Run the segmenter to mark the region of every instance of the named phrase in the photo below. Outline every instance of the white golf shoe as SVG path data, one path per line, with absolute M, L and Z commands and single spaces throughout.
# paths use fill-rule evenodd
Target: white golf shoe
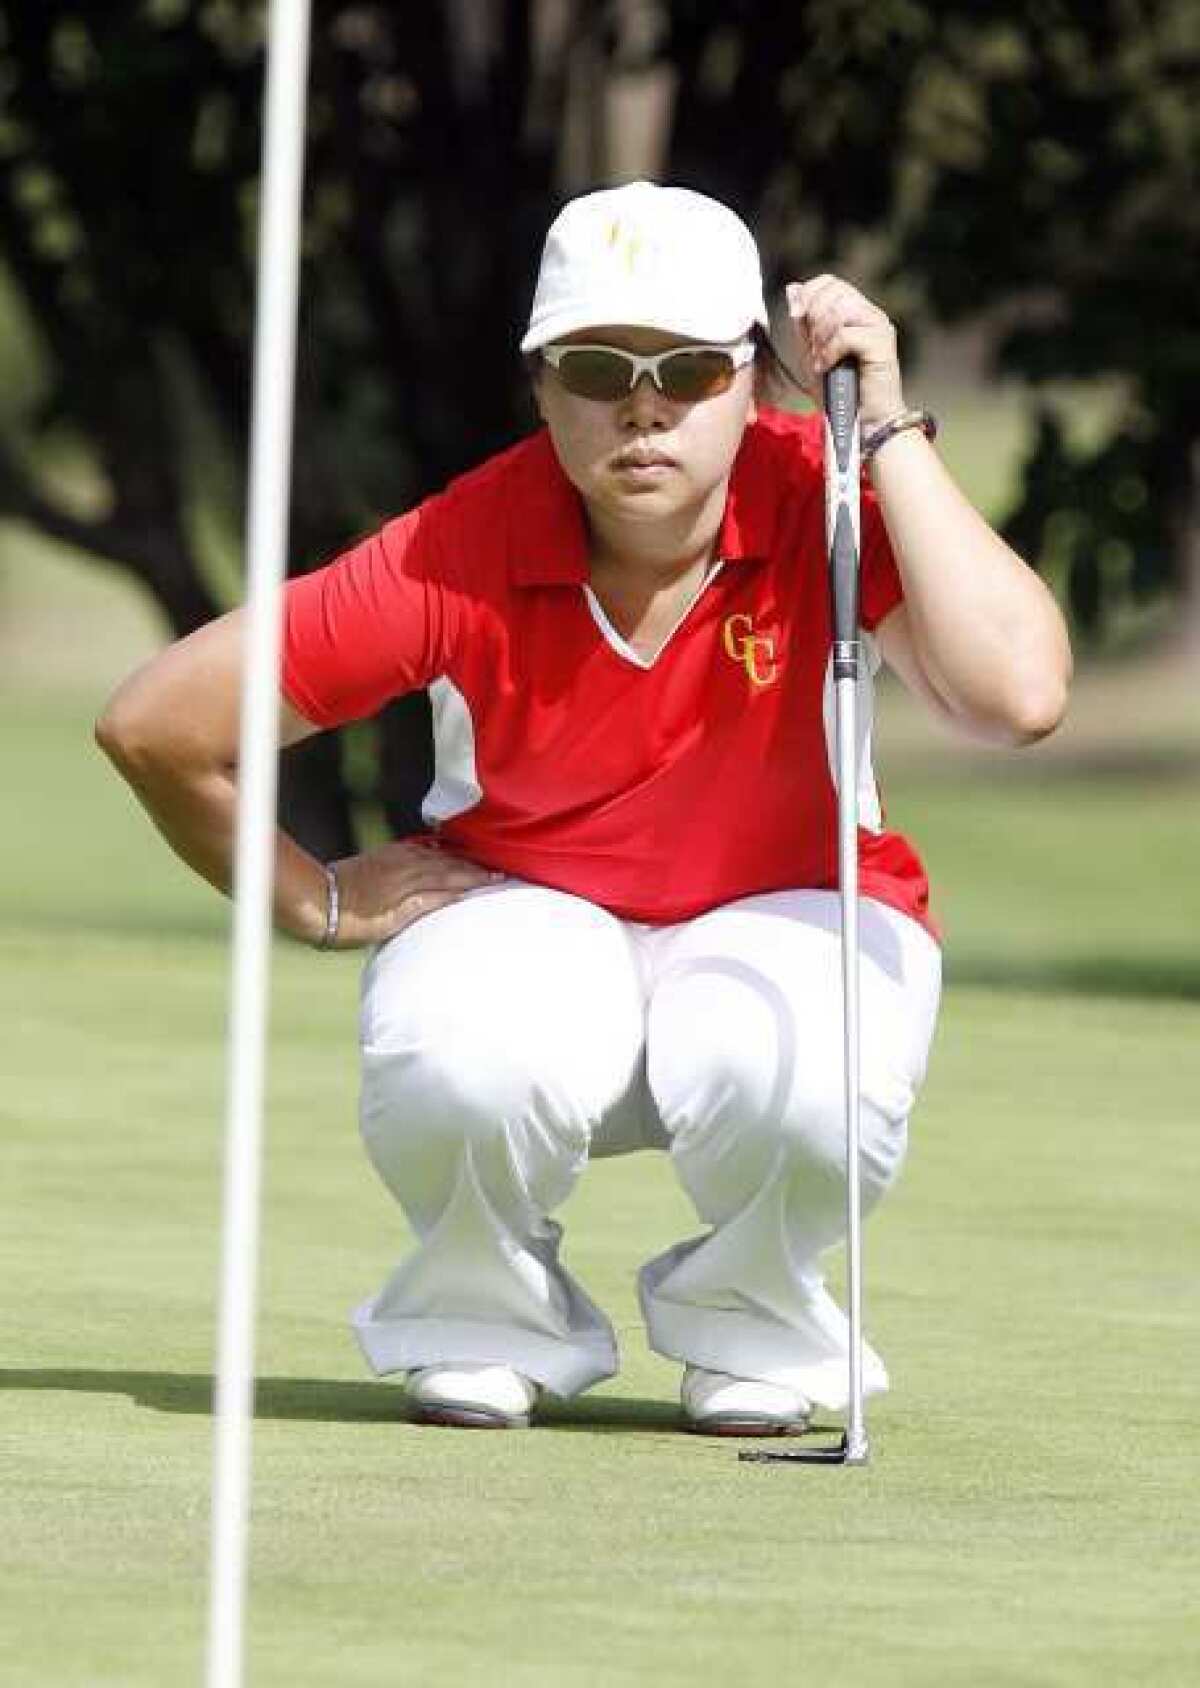
M 515 1428 L 528 1426 L 530 1412 L 540 1393 L 539 1385 L 507 1366 L 492 1364 L 449 1363 L 415 1370 L 407 1375 L 407 1389 L 420 1422 L 471 1428 Z
M 691 1430 L 707 1434 L 733 1436 L 755 1436 L 796 1433 L 806 1429 L 812 1414 L 812 1403 L 796 1390 L 779 1384 L 746 1379 L 690 1365 L 685 1368 L 681 1390 L 681 1402 Z

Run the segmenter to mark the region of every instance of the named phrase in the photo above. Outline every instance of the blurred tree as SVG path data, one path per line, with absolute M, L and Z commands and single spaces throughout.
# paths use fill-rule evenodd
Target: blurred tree
M 448 0 L 420 12 L 366 1 L 316 9 L 308 110 L 305 243 L 291 553 L 303 569 L 524 431 L 533 419 L 515 350 L 544 228 L 562 196 L 617 175 L 653 168 L 662 138 L 645 133 L 648 93 L 675 123 L 674 170 L 710 187 L 817 254 L 835 229 L 871 223 L 888 204 L 886 133 L 903 79 L 886 75 L 887 100 L 863 93 L 855 55 L 882 66 L 889 28 L 856 25 L 845 1 L 803 8 L 765 33 L 756 6 Z M 264 6 L 257 0 L 47 0 L 37 5 L 0 3 L 0 229 L 5 259 L 43 355 L 44 386 L 0 446 L 0 508 L 135 574 L 182 634 L 233 601 L 246 438 Z M 324 735 L 284 758 L 280 811 L 295 834 L 326 857 L 351 849 L 352 831 L 337 735 Z M 378 762 L 386 813 L 394 829 L 412 828 L 430 774 L 426 702 L 404 699 L 386 713 Z M 88 456 L 92 479 L 48 473 L 64 440 Z M 813 165 L 803 221 L 792 219 L 795 177 Z M 904 18 L 904 0 L 880 0 L 881 16 Z M 841 89 L 836 105 L 819 97 L 825 83 Z M 842 151 L 835 171 L 826 160 L 834 136 Z
M 236 585 L 220 564 L 236 552 L 246 442 L 264 5 L 226 0 L 48 0 L 0 6 L 0 228 L 4 257 L 43 353 L 44 385 L 20 428 L 0 446 L 0 507 L 56 537 L 132 570 L 181 634 L 228 606 Z M 552 197 L 567 35 L 533 38 L 530 7 L 459 2 L 410 12 L 382 3 L 320 7 L 313 39 L 291 551 L 305 568 L 522 430 L 528 421 L 511 332 L 526 307 L 532 254 Z M 326 858 L 353 847 L 337 735 L 324 735 L 284 757 L 280 809 L 292 830 Z M 422 699 L 394 706 L 384 764 L 394 822 L 409 826 L 428 777 Z M 46 443 L 66 438 L 85 449 L 98 475 L 98 497 L 46 474 Z M 224 515 L 225 545 L 214 544 L 214 516 Z
M 759 229 L 774 280 L 824 263 L 866 233 L 894 310 L 915 304 L 914 282 L 947 321 L 1019 298 L 1001 345 L 1002 366 L 1036 382 L 1062 375 L 1120 375 L 1129 395 L 1117 427 L 1084 450 L 1046 412 L 1013 527 L 1031 554 L 1060 561 L 1078 618 L 1095 623 L 1123 581 L 1142 594 L 1183 582 L 1196 530 L 1196 184 L 1195 11 L 1188 0 L 923 0 L 808 0 L 771 15 L 750 0 L 452 0 L 419 10 L 350 0 L 314 8 L 291 555 L 304 569 L 525 430 L 532 419 L 515 349 L 544 227 L 563 196 L 607 180 L 654 172 L 725 196 Z M 0 441 L 0 509 L 137 574 L 178 633 L 222 610 L 235 596 L 247 420 L 264 8 L 261 0 L 0 0 L 0 241 L 44 369 L 43 385 Z M 339 735 L 323 735 L 285 758 L 280 801 L 286 825 L 325 857 L 352 848 L 351 814 Z M 366 758 L 393 829 L 411 829 L 430 773 L 426 704 L 417 698 L 385 712 L 379 758 Z M 60 472 L 66 446 L 92 471 Z
M 1064 379 L 1113 383 L 1120 395 L 1081 440 L 1070 438 L 1057 411 L 1044 404 L 1008 532 L 1020 549 L 1063 577 L 1077 627 L 1097 633 L 1122 606 L 1170 594 L 1182 640 L 1200 644 L 1200 8 L 1191 0 L 982 0 L 972 5 L 933 0 L 926 8 L 935 31 L 901 139 L 908 177 L 897 263 L 924 283 L 930 308 L 945 323 L 997 308 L 996 366 L 1038 387 Z

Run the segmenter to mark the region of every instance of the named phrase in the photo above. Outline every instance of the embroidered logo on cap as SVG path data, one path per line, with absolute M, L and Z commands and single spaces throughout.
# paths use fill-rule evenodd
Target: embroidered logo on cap
M 617 259 L 628 273 L 632 274 L 643 245 L 641 233 L 625 225 L 618 219 L 610 224 L 607 233 L 607 244 Z

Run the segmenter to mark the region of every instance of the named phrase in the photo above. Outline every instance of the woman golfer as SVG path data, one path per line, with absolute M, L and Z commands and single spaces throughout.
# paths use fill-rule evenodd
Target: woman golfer
M 375 1372 L 404 1374 L 416 1414 L 469 1426 L 526 1424 L 542 1390 L 569 1397 L 618 1370 L 612 1325 L 560 1261 L 556 1212 L 591 1157 L 656 1147 L 667 1153 L 703 1229 L 642 1266 L 639 1285 L 650 1344 L 682 1366 L 682 1409 L 692 1428 L 727 1433 L 786 1431 L 846 1402 L 847 1322 L 823 1286 L 821 1256 L 842 1237 L 845 1206 L 840 969 L 821 421 L 765 408 L 766 378 L 774 368 L 756 244 L 731 210 L 696 193 L 642 182 L 573 200 L 550 227 L 523 342 L 543 427 L 286 590 L 283 677 L 285 743 L 375 712 L 401 692 L 427 687 L 434 707 L 435 775 L 423 807 L 429 831 L 325 866 L 279 837 L 274 908 L 280 928 L 318 947 L 369 946 L 362 996 L 362 1130 L 372 1162 L 411 1222 L 417 1245 L 353 1320 Z M 932 708 L 970 733 L 1012 744 L 1040 739 L 1061 719 L 1071 663 L 1063 622 L 1048 591 L 961 496 L 927 438 L 928 417 L 907 409 L 890 321 L 845 280 L 823 276 L 787 288 L 791 359 L 811 397 L 836 361 L 857 359 L 865 463 L 860 617 L 873 668 L 881 657 Z M 896 1179 L 938 1009 L 940 962 L 923 869 L 908 842 L 884 826 L 870 764 L 870 676 L 860 682 L 861 1189 L 869 1208 Z M 243 616 L 236 612 L 173 646 L 123 685 L 100 722 L 98 736 L 179 854 L 222 891 L 230 887 Z M 884 1365 L 866 1349 L 865 1389 L 886 1388 Z

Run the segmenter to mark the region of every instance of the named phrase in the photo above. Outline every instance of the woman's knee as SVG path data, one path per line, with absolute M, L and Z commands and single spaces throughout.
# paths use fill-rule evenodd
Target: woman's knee
M 781 1170 L 835 1188 L 845 1188 L 846 1122 L 842 1041 L 800 1015 L 772 984 L 731 962 L 715 991 L 711 968 L 698 995 L 706 1010 L 701 1017 L 689 1011 L 687 983 L 673 994 L 665 991 L 651 1012 L 649 1051 L 650 1088 L 687 1182 L 726 1188 L 735 1204 L 748 1200 L 767 1178 Z M 860 1164 L 865 1202 L 874 1201 L 896 1175 L 904 1155 L 911 1086 L 882 1059 L 874 1059 L 860 1086 Z
M 466 1171 L 489 1203 L 519 1229 L 561 1203 L 587 1156 L 587 1124 L 579 1112 L 560 1106 L 539 1106 L 537 1078 L 508 1055 L 503 1057 L 467 1039 L 450 1046 L 414 1048 L 364 1048 L 360 1113 L 362 1140 L 373 1165 L 420 1233 L 426 1231 L 446 1210 Z
M 461 1028 L 453 1035 L 424 1037 L 418 1044 L 369 1045 L 362 1050 L 361 1127 L 366 1144 L 375 1161 L 418 1158 L 424 1165 L 456 1162 L 462 1150 L 469 1148 L 479 1166 L 510 1164 L 520 1179 L 535 1184 L 547 1163 L 577 1163 L 586 1156 L 591 1126 L 591 1106 L 570 1072 L 562 1072 L 553 1056 L 539 1061 L 536 1050 L 487 1035 L 477 1028 Z
M 714 956 L 701 963 L 690 963 L 662 979 L 651 1000 L 648 1015 L 647 1061 L 650 1090 L 667 1131 L 674 1140 L 733 1104 L 741 1113 L 766 1114 L 794 1067 L 794 1035 L 788 1005 L 769 980 L 762 979 L 738 959 Z
M 563 1201 L 587 1156 L 591 1135 L 605 1114 L 623 1099 L 641 1071 L 640 1026 L 613 1024 L 611 1036 L 583 1021 L 549 1024 L 536 1008 L 518 1000 L 464 1003 L 448 992 L 420 991 L 419 985 L 401 1001 L 375 1002 L 363 1018 L 361 1126 L 366 1149 L 381 1176 L 413 1217 L 414 1201 L 425 1211 L 440 1211 L 459 1175 L 464 1152 L 469 1151 L 474 1172 L 490 1199 L 506 1207 L 526 1201 L 546 1213 Z
M 572 1039 L 548 1030 L 535 1019 L 498 1013 L 483 1020 L 448 1015 L 435 1022 L 426 1014 L 420 1027 L 408 1033 L 394 1025 L 390 1036 L 362 1045 L 364 1095 L 369 1097 L 372 1115 L 427 1119 L 435 1129 L 448 1129 L 471 1140 L 490 1137 L 498 1125 L 540 1120 L 545 1129 L 586 1141 L 592 1127 L 624 1094 L 638 1065 L 640 1052 L 631 1039 L 606 1044 L 602 1030 Z
M 641 1004 L 627 947 L 617 923 L 576 899 L 525 889 L 455 905 L 419 924 L 377 952 L 364 977 L 360 1033 L 368 1088 L 377 1093 L 374 1106 L 408 1116 L 417 1110 L 468 1134 L 490 1134 L 496 1122 L 538 1118 L 573 1135 L 597 1122 L 624 1092 L 640 1064 L 644 1036 Z
M 846 1186 L 847 1112 L 843 1078 L 800 1091 L 779 1122 L 778 1135 L 788 1162 L 798 1175 L 818 1180 L 842 1192 Z M 905 1157 L 907 1142 L 907 1114 L 887 1112 L 873 1095 L 860 1088 L 859 1107 L 859 1164 L 861 1199 L 864 1211 L 874 1205 L 898 1175 Z

